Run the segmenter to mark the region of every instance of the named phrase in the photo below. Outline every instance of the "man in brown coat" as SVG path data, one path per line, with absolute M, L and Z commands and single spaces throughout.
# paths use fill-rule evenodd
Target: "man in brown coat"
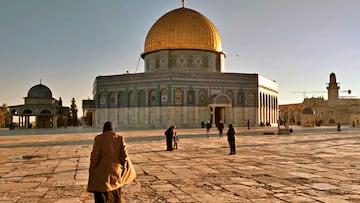
M 121 202 L 121 187 L 126 184 L 131 182 L 136 177 L 136 173 L 128 156 L 127 149 L 125 142 L 124 137 L 115 133 L 115 129 L 111 122 L 105 122 L 102 134 L 96 136 L 94 142 L 90 160 L 89 175 L 88 186 L 87 191 L 94 193 L 95 202 Z

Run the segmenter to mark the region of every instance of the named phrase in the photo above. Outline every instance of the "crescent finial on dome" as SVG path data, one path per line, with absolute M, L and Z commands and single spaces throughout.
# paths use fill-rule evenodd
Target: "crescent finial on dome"
M 186 7 L 185 6 L 185 0 L 182 0 L 182 8 Z

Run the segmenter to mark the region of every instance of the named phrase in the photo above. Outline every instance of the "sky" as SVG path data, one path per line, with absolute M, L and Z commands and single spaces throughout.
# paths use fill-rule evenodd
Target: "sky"
M 123 74 L 127 71 L 134 73 L 144 72 L 144 63 L 140 56 L 144 49 L 145 38 L 152 25 L 164 14 L 181 6 L 181 0 L 108 0 L 104 1 L 92 0 L 0 0 L 0 106 L 4 103 L 9 106 L 23 104 L 28 91 L 31 87 L 40 83 L 50 88 L 55 99 L 62 98 L 63 105 L 70 106 L 72 98 L 75 98 L 77 107 L 81 110 L 82 99 L 92 99 L 92 87 L 96 76 Z M 360 22 L 360 0 L 195 0 L 187 0 L 184 5 L 199 12 L 208 18 L 218 30 L 222 39 L 223 49 L 227 55 L 225 62 L 225 72 L 244 73 L 257 73 L 277 82 L 279 86 L 279 104 L 301 103 L 305 97 L 323 97 L 327 99 L 326 89 L 330 73 L 335 72 L 340 88 L 339 96 L 359 98 L 360 92 Z M 352 91 L 350 95 L 344 92 L 350 89 Z

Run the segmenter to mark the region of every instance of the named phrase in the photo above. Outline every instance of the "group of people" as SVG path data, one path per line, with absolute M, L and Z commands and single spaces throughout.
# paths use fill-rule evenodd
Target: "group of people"
M 263 127 L 267 126 L 265 127 L 271 127 L 271 123 L 267 121 L 268 122 L 263 123 L 265 122 L 260 122 L 260 126 Z M 286 125 L 284 122 L 284 127 Z
M 121 188 L 125 185 L 131 183 L 136 177 L 136 172 L 127 151 L 127 147 L 123 136 L 115 132 L 115 126 L 110 122 L 108 121 L 104 123 L 103 132 L 95 137 L 90 159 L 89 175 L 87 191 L 94 194 L 95 203 L 112 202 L 121 202 Z M 176 150 L 179 138 L 176 132 L 176 125 L 171 125 L 165 132 L 167 148 L 168 151 L 172 151 L 175 147 Z M 231 123 L 227 133 L 230 150 L 230 154 L 233 155 L 236 153 L 235 148 L 235 130 Z M 220 127 L 219 131 L 222 137 L 222 131 L 224 127 Z M 210 124 L 209 130 L 210 132 L 211 125 Z
M 212 125 L 209 121 L 205 124 L 202 120 L 201 122 L 202 128 L 206 128 L 206 132 L 205 134 L 207 138 L 210 138 L 210 133 L 211 135 L 210 131 L 212 127 Z M 221 120 L 216 124 L 218 125 L 216 125 L 219 132 L 219 138 L 223 138 L 223 134 L 224 124 Z
M 177 149 L 177 145 L 179 138 L 176 132 L 176 127 L 175 125 L 171 125 L 165 132 L 166 140 L 167 151 L 172 151 L 174 148 Z M 232 124 L 230 124 L 227 132 L 227 136 L 229 145 L 230 151 L 229 155 L 234 155 L 236 154 L 235 135 L 236 133 L 234 128 Z M 209 138 L 210 136 L 211 125 L 209 121 L 205 124 L 202 120 L 201 122 L 203 129 L 205 126 L 206 130 L 206 137 Z M 224 123 L 220 120 L 217 125 L 217 126 L 219 133 L 219 138 L 223 138 Z

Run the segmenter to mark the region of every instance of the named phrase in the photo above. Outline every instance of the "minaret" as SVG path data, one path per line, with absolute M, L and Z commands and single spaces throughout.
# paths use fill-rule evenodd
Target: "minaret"
M 328 106 L 333 107 L 338 105 L 339 93 L 339 88 L 337 81 L 336 83 L 336 78 L 335 73 L 332 72 L 330 75 L 330 83 L 328 83 L 328 88 L 327 86 L 328 94 Z

